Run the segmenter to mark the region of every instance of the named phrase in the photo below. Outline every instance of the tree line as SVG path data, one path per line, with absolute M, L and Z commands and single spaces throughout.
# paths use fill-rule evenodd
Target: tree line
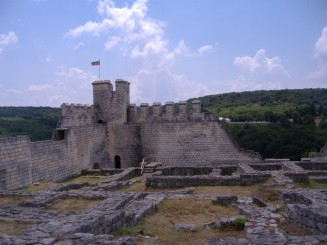
M 60 117 L 60 108 L 42 107 L 0 107 L 0 137 L 11 137 L 21 135 L 29 135 L 32 141 L 47 140 L 51 139 L 53 130 L 55 128 Z
M 251 92 L 231 93 L 206 96 L 200 98 L 204 111 L 210 112 L 217 116 L 230 117 L 232 121 L 241 122 L 265 121 L 273 123 L 265 126 L 261 125 L 246 124 L 240 125 L 226 125 L 229 131 L 241 147 L 259 152 L 263 158 L 289 158 L 292 160 L 299 160 L 304 157 L 309 157 L 319 150 L 327 141 L 327 89 L 300 89 L 296 90 L 256 91 Z

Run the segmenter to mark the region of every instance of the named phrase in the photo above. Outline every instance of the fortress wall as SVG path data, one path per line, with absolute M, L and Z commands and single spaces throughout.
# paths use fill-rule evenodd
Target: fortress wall
M 105 150 L 105 134 L 104 125 L 97 124 L 80 127 L 72 127 L 68 130 L 68 134 L 64 140 L 56 141 L 47 141 L 31 142 L 31 156 L 33 181 L 60 181 L 76 175 L 80 174 L 81 170 L 87 168 L 91 168 L 95 162 L 99 163 L 101 167 L 106 167 L 107 162 Z
M 78 104 L 71 104 L 63 103 L 61 107 L 62 114 L 59 123 L 58 127 L 61 128 L 66 128 L 76 126 L 82 126 L 94 123 L 96 121 L 95 114 L 95 110 L 94 106 Z
M 258 157 L 252 156 L 246 152 L 241 151 L 237 148 L 235 146 L 221 125 L 214 121 L 203 121 L 201 122 L 197 122 L 151 123 L 145 123 L 141 125 L 142 158 L 153 154 L 160 162 L 170 165 L 181 165 L 194 166 L 205 165 L 215 163 L 230 163 L 240 161 L 254 162 L 262 160 Z
M 121 168 L 136 167 L 138 166 L 142 159 L 140 157 L 140 141 L 141 137 L 140 130 L 140 126 L 127 124 L 119 124 L 121 125 L 110 124 L 108 127 L 108 142 L 109 164 L 109 168 L 115 168 L 115 156 L 119 156 L 121 160 Z
M 29 136 L 21 136 L 10 138 L 0 138 L 0 190 L 4 189 L 11 190 L 26 187 L 34 182 L 41 181 L 60 181 L 79 174 L 83 169 L 92 167 L 96 161 L 102 167 L 108 167 L 108 154 L 106 151 L 105 130 L 105 126 L 100 124 L 94 124 L 77 127 L 72 127 L 69 129 L 65 139 L 56 141 L 46 141 L 30 142 Z
M 30 161 L 31 163 L 30 146 L 30 140 L 29 136 L 17 136 L 19 137 L 4 138 L 0 138 L 0 153 L 1 151 L 0 160 L 0 189 L 16 189 L 28 186 L 32 182 L 31 172 L 31 168 Z

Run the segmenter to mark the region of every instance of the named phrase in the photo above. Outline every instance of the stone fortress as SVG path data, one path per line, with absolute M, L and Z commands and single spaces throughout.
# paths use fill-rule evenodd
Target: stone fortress
M 309 177 L 318 182 L 327 183 L 327 144 L 312 158 L 294 162 L 284 159 L 263 159 L 255 152 L 239 149 L 225 129 L 224 124 L 210 114 L 201 112 L 201 102 L 194 99 L 190 113 L 185 102 L 173 103 L 168 101 L 163 108 L 160 103 L 154 103 L 152 107 L 147 104 L 141 104 L 140 109 L 130 103 L 129 82 L 116 79 L 116 91 L 109 81 L 93 81 L 93 105 L 62 104 L 62 115 L 50 141 L 31 142 L 28 136 L 22 136 L 0 139 L 0 222 L 27 223 L 27 227 L 17 234 L 0 234 L 0 244 L 12 245 L 21 244 L 49 244 L 53 245 L 72 244 L 138 244 L 134 237 L 122 237 L 116 240 L 111 233 L 120 228 L 134 226 L 148 214 L 155 211 L 158 204 L 165 199 L 210 199 L 214 205 L 234 205 L 247 220 L 244 229 L 245 237 L 210 237 L 205 240 L 205 245 L 233 244 L 327 244 L 327 190 L 316 190 L 304 188 L 295 188 L 295 182 L 308 182 Z M 278 188 L 280 205 L 251 196 L 203 194 L 194 194 L 195 186 L 231 186 L 248 185 L 265 182 L 262 186 L 268 193 L 270 189 Z M 47 181 L 58 182 L 82 173 L 110 173 L 105 179 L 99 183 L 79 182 L 61 183 L 47 189 L 29 193 L 25 188 L 35 182 Z M 96 200 L 100 203 L 92 209 L 80 212 L 71 211 L 62 214 L 46 209 L 61 201 L 75 198 L 86 200 Z M 210 220 L 200 228 L 192 224 L 173 224 L 176 233 L 186 229 L 216 229 L 210 227 L 232 225 L 236 222 L 237 216 L 227 218 L 221 217 L 218 222 Z M 287 235 L 279 225 L 287 221 L 294 222 L 313 234 Z M 120 189 L 141 181 L 148 187 L 155 188 L 156 192 L 138 191 L 125 192 Z M 154 172 L 142 175 L 144 159 L 150 164 L 159 162 Z M 17 204 L 1 202 L 1 198 L 5 198 L 17 200 Z M 160 188 L 172 188 L 171 191 L 160 191 Z
M 82 170 L 96 166 L 102 168 L 119 168 L 138 167 L 143 159 L 150 156 L 157 161 L 166 165 L 175 166 L 204 166 L 225 163 L 250 162 L 261 162 L 260 154 L 239 149 L 228 134 L 223 125 L 213 115 L 201 112 L 201 105 L 199 100 L 193 100 L 191 113 L 187 113 L 187 102 L 181 102 L 177 104 L 178 112 L 175 112 L 175 104 L 168 101 L 163 109 L 160 103 L 154 103 L 151 109 L 147 103 L 140 104 L 140 112 L 135 105 L 130 103 L 129 82 L 122 80 L 115 80 L 116 91 L 110 81 L 93 81 L 93 105 L 65 104 L 61 105 L 62 115 L 57 127 L 54 131 L 52 140 L 48 141 L 30 142 L 29 136 L 22 136 L 0 139 L 0 189 L 18 189 L 40 181 L 60 181 L 80 174 Z

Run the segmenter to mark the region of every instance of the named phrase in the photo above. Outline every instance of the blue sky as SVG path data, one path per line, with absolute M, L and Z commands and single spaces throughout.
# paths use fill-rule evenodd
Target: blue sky
M 92 104 L 92 82 L 98 79 L 98 67 L 92 67 L 90 62 L 101 59 L 101 79 L 127 79 L 131 84 L 131 102 L 135 104 L 172 101 L 176 102 L 200 96 L 230 92 L 302 88 L 327 88 L 327 0 L 276 0 L 272 1 L 252 0 L 137 0 L 131 1 L 95 0 L 0 0 L 0 106 L 48 106 L 59 107 L 63 102 L 73 103 Z

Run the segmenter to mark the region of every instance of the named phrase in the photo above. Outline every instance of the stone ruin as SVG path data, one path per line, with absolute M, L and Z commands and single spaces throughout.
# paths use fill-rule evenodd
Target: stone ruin
M 201 112 L 201 105 L 199 100 L 192 101 L 191 112 L 187 112 L 187 102 L 180 102 L 176 104 L 169 102 L 163 107 L 158 103 L 154 103 L 151 109 L 147 103 L 141 104 L 139 112 L 136 106 L 130 103 L 129 82 L 121 80 L 116 80 L 116 92 L 109 81 L 93 81 L 93 105 L 69 104 L 64 103 L 61 107 L 61 117 L 53 134 L 52 140 L 46 141 L 31 142 L 28 136 L 22 136 L 0 139 L 0 189 L 12 190 L 28 186 L 33 182 L 48 181 L 61 181 L 80 174 L 81 170 L 96 166 L 100 168 L 119 168 L 138 167 L 143 158 L 153 156 L 158 162 L 171 166 L 203 166 L 224 163 L 236 164 L 238 162 L 261 162 L 261 156 L 257 153 L 241 149 L 235 144 L 221 122 L 211 114 Z
M 249 219 L 245 224 L 246 238 L 208 238 L 204 244 L 327 244 L 327 192 L 323 190 L 294 189 L 294 182 L 307 182 L 309 177 L 318 182 L 327 182 L 327 143 L 315 157 L 294 163 L 286 159 L 270 159 L 262 160 L 259 154 L 239 148 L 225 129 L 223 123 L 210 114 L 201 112 L 201 106 L 198 100 L 193 101 L 190 113 L 185 102 L 181 102 L 176 105 L 169 101 L 163 108 L 160 103 L 154 103 L 152 107 L 142 103 L 139 109 L 129 102 L 129 82 L 117 79 L 115 92 L 110 81 L 97 81 L 93 83 L 93 92 L 94 102 L 92 106 L 76 104 L 63 104 L 61 117 L 50 141 L 31 142 L 27 136 L 0 139 L 0 198 L 21 198 L 16 207 L 9 204 L 0 206 L 0 221 L 25 223 L 29 226 L 17 235 L 0 235 L 0 244 L 136 244 L 136 240 L 131 237 L 114 238 L 110 233 L 120 228 L 133 226 L 146 215 L 155 210 L 156 205 L 166 198 L 180 198 L 211 199 L 213 203 L 220 205 L 233 204 Z M 280 201 L 288 208 L 282 216 L 278 206 L 252 197 L 199 195 L 194 194 L 191 187 L 198 186 L 249 185 L 266 181 L 270 177 L 274 185 L 286 187 L 280 193 Z M 78 176 L 83 172 L 99 172 L 112 174 L 105 181 L 95 184 L 85 183 L 59 184 L 49 189 L 32 193 L 19 190 L 36 182 L 49 181 L 58 182 L 74 176 Z M 47 209 L 56 203 L 68 198 L 75 198 L 100 201 L 97 206 L 85 212 L 69 212 L 62 215 Z M 278 226 L 278 222 L 283 222 L 286 218 L 313 233 L 309 236 L 286 236 Z M 157 188 L 159 192 L 120 192 L 121 188 L 141 179 L 148 188 Z M 203 224 L 205 228 L 234 224 L 235 216 Z M 176 232 L 197 228 L 192 224 L 175 224 Z M 160 192 L 160 188 L 174 188 L 174 191 Z

